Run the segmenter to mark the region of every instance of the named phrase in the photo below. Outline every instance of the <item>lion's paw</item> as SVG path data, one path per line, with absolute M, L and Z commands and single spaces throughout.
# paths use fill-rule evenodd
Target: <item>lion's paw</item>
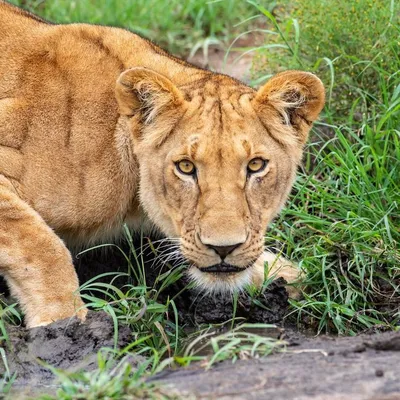
M 256 273 L 254 277 L 253 282 L 256 286 L 261 287 L 264 282 L 265 278 L 283 278 L 288 284 L 286 287 L 290 298 L 297 299 L 301 298 L 301 290 L 298 285 L 294 286 L 293 283 L 299 283 L 303 275 L 302 271 L 297 264 L 291 262 L 283 257 L 268 251 L 264 251 L 263 253 L 257 261 L 255 265 L 256 269 Z M 267 263 L 267 277 L 265 273 L 265 263 Z

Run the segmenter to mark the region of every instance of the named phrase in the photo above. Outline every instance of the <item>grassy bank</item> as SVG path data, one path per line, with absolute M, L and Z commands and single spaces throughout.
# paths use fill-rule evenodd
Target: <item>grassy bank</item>
M 327 89 L 327 103 L 322 118 L 313 129 L 303 165 L 288 205 L 269 232 L 268 241 L 284 247 L 284 252 L 300 263 L 307 275 L 307 287 L 304 300 L 293 304 L 299 321 L 306 321 L 318 330 L 351 334 L 377 325 L 395 328 L 399 321 L 400 281 L 400 75 L 399 9 L 396 2 L 360 0 L 338 4 L 333 2 L 297 0 L 293 2 L 282 2 L 283 6 L 274 16 L 261 6 L 256 6 L 269 22 L 273 32 L 266 39 L 266 44 L 258 50 L 254 71 L 258 83 L 279 69 L 304 69 L 317 73 L 323 80 Z

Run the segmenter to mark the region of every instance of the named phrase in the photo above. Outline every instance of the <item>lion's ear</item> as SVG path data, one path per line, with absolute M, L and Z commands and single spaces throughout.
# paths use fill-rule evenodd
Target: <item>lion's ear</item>
M 117 81 L 116 90 L 116 96 L 119 106 L 121 115 L 132 116 L 140 112 L 145 123 L 150 123 L 154 120 L 156 116 L 171 109 L 175 109 L 184 103 L 184 99 L 182 94 L 176 86 L 166 77 L 156 72 L 146 68 L 139 67 L 127 70 L 121 74 Z
M 263 86 L 259 89 L 253 101 L 253 106 L 261 119 L 267 126 L 271 124 L 271 111 L 278 114 L 283 125 L 290 128 L 295 137 L 300 144 L 304 144 L 306 140 L 312 124 L 317 118 L 324 105 L 325 99 L 325 91 L 322 82 L 314 75 L 310 73 L 298 71 L 285 71 L 274 76 Z M 270 134 L 279 134 L 280 129 L 275 133 L 274 129 L 271 125 Z M 285 140 L 285 138 L 276 138 L 279 140 Z
M 116 96 L 121 114 L 131 117 L 135 116 L 144 125 L 140 133 L 145 136 L 147 141 L 153 141 L 157 146 L 161 144 L 168 134 L 179 120 L 184 110 L 185 101 L 182 93 L 168 78 L 156 72 L 149 69 L 140 67 L 127 70 L 120 75 L 117 81 L 116 88 Z M 149 127 L 148 132 L 145 131 L 147 126 Z

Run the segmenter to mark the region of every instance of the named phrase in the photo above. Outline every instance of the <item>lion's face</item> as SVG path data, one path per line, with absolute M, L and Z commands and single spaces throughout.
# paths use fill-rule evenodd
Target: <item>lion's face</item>
M 122 74 L 117 87 L 117 96 L 122 111 L 129 115 L 131 128 L 135 136 L 135 151 L 140 167 L 141 204 L 154 224 L 169 237 L 180 238 L 180 252 L 190 264 L 189 274 L 203 287 L 209 290 L 224 290 L 238 288 L 251 281 L 254 274 L 254 263 L 263 253 L 265 228 L 282 207 L 291 188 L 304 143 L 311 125 L 323 106 L 323 89 L 319 80 L 311 74 L 292 72 L 280 74 L 265 85 L 258 93 L 228 77 L 210 74 L 208 79 L 178 89 L 166 78 L 145 69 L 133 69 Z

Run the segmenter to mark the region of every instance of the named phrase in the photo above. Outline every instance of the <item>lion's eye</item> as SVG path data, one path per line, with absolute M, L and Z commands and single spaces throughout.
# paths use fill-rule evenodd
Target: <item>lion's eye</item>
M 268 161 L 261 158 L 254 158 L 249 162 L 247 167 L 248 173 L 255 173 L 260 172 L 264 170 L 268 163 Z
M 187 160 L 182 160 L 176 163 L 177 170 L 180 172 L 187 175 L 191 175 L 195 174 L 196 170 L 196 168 L 194 164 L 191 161 Z

